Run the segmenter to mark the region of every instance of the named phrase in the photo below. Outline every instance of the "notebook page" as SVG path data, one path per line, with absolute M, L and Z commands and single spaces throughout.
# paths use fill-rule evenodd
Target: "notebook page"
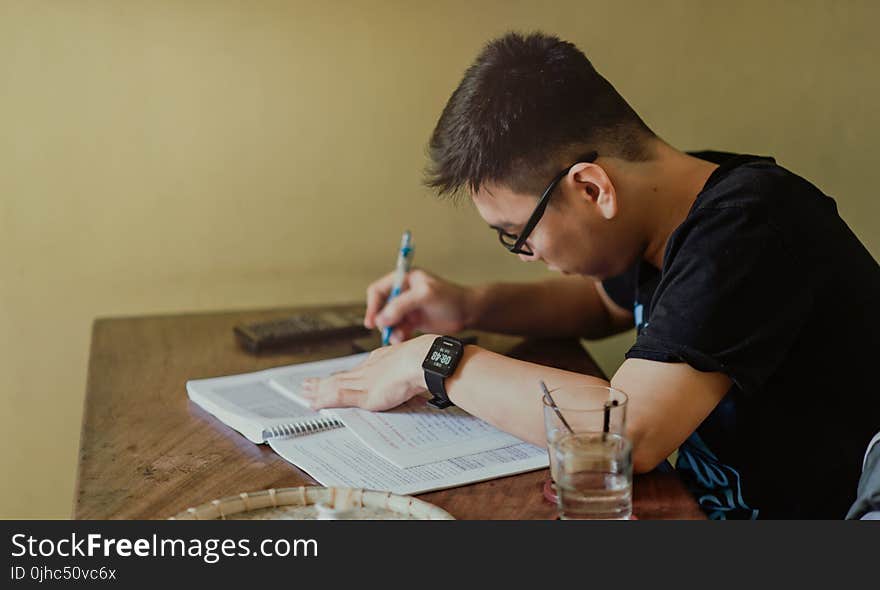
M 272 370 L 271 381 L 273 386 L 293 400 L 307 407 L 307 402 L 299 395 L 301 383 L 307 378 L 314 377 L 327 377 L 335 373 L 352 369 L 368 357 L 368 353 L 361 353 L 353 355 L 300 364 L 281 367 Z
M 259 443 L 264 442 L 272 428 L 295 423 L 303 420 L 321 417 L 318 413 L 294 401 L 274 388 L 270 382 L 270 377 L 275 370 L 270 370 L 247 374 L 191 381 L 187 382 L 187 390 L 190 398 L 201 407 L 254 442 Z
M 406 495 L 453 487 L 543 468 L 548 466 L 547 450 L 526 443 L 405 469 L 400 468 L 374 453 L 346 428 L 318 433 L 307 437 L 273 439 L 268 443 L 280 456 L 307 472 L 322 485 L 371 489 Z
M 383 412 L 369 412 L 354 408 L 340 408 L 327 412 L 341 421 L 368 446 L 380 455 L 399 467 L 412 467 L 485 451 L 512 446 L 524 441 L 497 429 L 486 422 L 456 407 L 439 410 L 428 405 L 423 397 L 415 397 L 399 407 Z
M 372 412 L 356 408 L 339 408 L 322 410 L 321 413 L 338 419 L 369 447 L 396 466 L 405 468 L 518 444 L 524 441 L 502 431 L 456 407 L 438 410 L 428 405 L 423 397 L 416 397 L 402 405 L 384 412 Z M 277 375 L 273 379 L 273 384 L 280 389 L 287 391 L 293 398 L 298 397 L 302 380 L 315 373 L 298 372 Z

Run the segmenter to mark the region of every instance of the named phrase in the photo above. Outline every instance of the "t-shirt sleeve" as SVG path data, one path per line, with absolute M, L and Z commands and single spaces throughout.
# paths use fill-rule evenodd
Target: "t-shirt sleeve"
M 684 362 L 701 371 L 725 373 L 746 394 L 758 392 L 783 361 L 800 331 L 804 328 L 814 300 L 809 271 L 799 267 L 782 234 L 759 208 L 733 206 L 694 211 L 674 235 L 667 249 L 664 272 L 653 299 L 649 321 L 626 356 L 664 362 Z
M 611 300 L 620 307 L 626 310 L 631 311 L 634 305 L 638 278 L 639 263 L 637 263 L 621 275 L 603 280 L 601 285 Z

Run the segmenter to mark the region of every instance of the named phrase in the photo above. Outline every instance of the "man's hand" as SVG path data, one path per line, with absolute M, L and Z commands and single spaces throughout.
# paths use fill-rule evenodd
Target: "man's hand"
M 330 407 L 358 407 L 373 411 L 382 411 L 398 406 L 418 394 L 426 391 L 422 363 L 436 336 L 424 335 L 403 343 L 374 350 L 364 362 L 349 371 L 338 373 L 323 379 L 316 378 L 304 380 L 301 395 L 311 403 L 311 407 L 315 409 Z
M 444 280 L 419 269 L 415 269 L 407 274 L 402 293 L 386 305 L 394 280 L 393 272 L 372 283 L 367 290 L 367 308 L 363 324 L 368 328 L 395 326 L 391 336 L 391 343 L 398 343 L 410 338 L 416 330 L 428 333 L 447 334 L 456 333 L 467 327 L 476 311 L 474 290 Z

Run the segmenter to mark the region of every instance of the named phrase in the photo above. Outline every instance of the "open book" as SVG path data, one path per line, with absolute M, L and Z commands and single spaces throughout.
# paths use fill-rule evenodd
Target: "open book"
M 416 397 L 395 409 L 385 412 L 371 412 L 353 407 L 314 411 L 299 396 L 300 383 L 307 377 L 320 377 L 351 368 L 366 358 L 366 353 L 311 363 L 276 368 L 247 374 L 188 381 L 187 390 L 191 400 L 255 443 L 267 443 L 283 458 L 304 470 L 325 486 L 355 487 L 410 494 L 451 487 L 547 467 L 548 458 L 545 450 L 522 441 L 455 407 L 437 410 L 427 405 L 424 398 Z

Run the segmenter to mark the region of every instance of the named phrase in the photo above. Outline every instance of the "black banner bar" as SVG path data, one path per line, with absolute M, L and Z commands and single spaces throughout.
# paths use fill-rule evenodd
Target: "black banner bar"
M 635 582 L 673 582 L 675 587 L 739 580 L 744 584 L 764 580 L 767 571 L 784 572 L 788 586 L 800 578 L 812 585 L 825 579 L 837 585 L 864 570 L 868 576 L 880 552 L 880 522 L 841 521 L 798 522 L 540 522 L 216 521 L 0 521 L 4 543 L 1 587 L 80 585 L 123 588 L 198 580 L 199 588 L 236 586 L 251 588 L 268 584 L 315 583 L 334 586 L 354 574 L 358 580 L 419 587 L 428 573 L 431 581 L 448 580 L 469 587 L 470 572 L 514 583 L 526 572 L 537 572 L 559 583 L 607 583 L 625 587 Z

